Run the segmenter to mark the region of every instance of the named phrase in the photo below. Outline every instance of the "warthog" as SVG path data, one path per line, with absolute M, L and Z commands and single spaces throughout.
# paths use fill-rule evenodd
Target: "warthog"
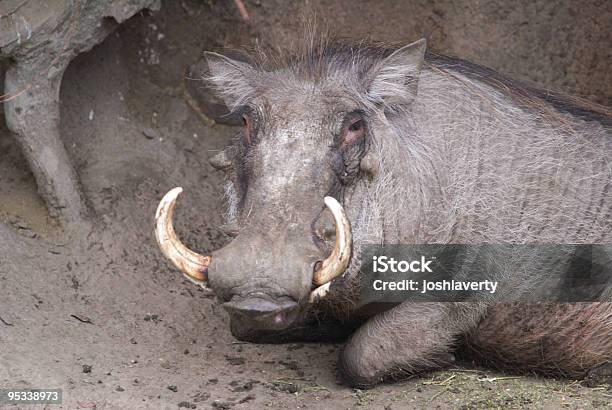
M 232 110 L 242 115 L 244 126 L 232 145 L 210 161 L 227 174 L 228 224 L 236 239 L 210 256 L 197 255 L 179 242 L 172 227 L 172 214 L 180 188 L 170 191 L 161 202 L 156 217 L 158 242 L 165 255 L 195 283 L 210 285 L 229 313 L 232 333 L 240 340 L 261 341 L 341 337 L 342 329 L 355 330 L 341 352 L 338 366 L 341 377 L 352 386 L 367 387 L 391 377 L 440 367 L 452 361 L 457 344 L 467 345 L 487 359 L 502 365 L 580 376 L 592 368 L 605 369 L 612 360 L 612 303 L 554 304 L 502 304 L 494 298 L 454 303 L 403 303 L 393 306 L 360 306 L 358 290 L 363 248 L 365 244 L 612 244 L 612 211 L 610 114 L 604 108 L 581 105 L 570 99 L 517 84 L 486 68 L 460 60 L 427 52 L 424 39 L 400 48 L 366 42 L 354 43 L 328 40 L 314 43 L 288 56 L 230 58 L 208 52 L 209 81 Z M 530 292 L 526 284 L 516 290 Z

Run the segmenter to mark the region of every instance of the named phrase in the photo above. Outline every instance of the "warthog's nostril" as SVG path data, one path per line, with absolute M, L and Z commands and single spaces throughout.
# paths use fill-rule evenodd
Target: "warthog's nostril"
M 287 316 L 285 312 L 278 312 L 280 313 L 276 313 L 273 320 L 275 324 L 276 325 L 282 325 L 287 322 Z

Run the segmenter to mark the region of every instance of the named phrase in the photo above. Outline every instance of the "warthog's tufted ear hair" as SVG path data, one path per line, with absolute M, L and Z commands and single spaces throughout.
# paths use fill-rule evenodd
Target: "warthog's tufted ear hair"
M 374 103 L 379 105 L 382 104 L 391 108 L 395 105 L 408 103 L 416 97 L 419 76 L 424 60 L 426 45 L 426 41 L 424 38 L 396 50 L 373 68 L 370 75 L 371 81 L 368 90 L 368 98 Z
M 251 82 L 256 76 L 256 71 L 248 62 L 230 58 L 213 52 L 205 52 L 204 54 L 209 70 L 204 76 L 204 80 L 209 82 L 218 93 L 230 110 L 232 110 L 241 105 L 252 96 L 254 89 Z

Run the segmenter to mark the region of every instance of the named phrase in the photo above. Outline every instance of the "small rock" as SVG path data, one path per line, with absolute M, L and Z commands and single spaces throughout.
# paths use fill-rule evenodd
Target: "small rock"
M 227 356 L 225 357 L 228 363 L 232 365 L 244 365 L 246 361 L 246 359 L 242 357 Z
M 185 401 L 181 401 L 183 402 L 178 403 L 178 407 L 181 408 L 186 408 L 195 409 L 197 406 L 195 404 Z
M 274 382 L 273 385 L 275 390 L 286 392 L 293 394 L 298 393 L 302 391 L 304 386 L 294 383 L 278 383 Z
M 142 130 L 143 135 L 148 139 L 151 140 L 158 138 L 160 138 L 158 131 L 152 128 L 147 127 Z
M 122 392 L 126 390 L 122 387 L 122 386 L 118 386 L 114 389 L 118 392 Z
M 215 400 L 214 402 L 213 400 L 212 407 L 214 408 L 223 410 L 227 410 L 234 406 L 234 403 L 227 401 Z
M 234 382 L 230 383 L 234 388 L 230 390 L 233 392 L 244 392 L 252 390 L 253 388 L 254 381 L 249 381 L 240 385 L 238 382 Z
M 253 400 L 257 397 L 254 396 L 256 395 L 250 394 L 240 400 L 239 403 L 245 403 L 249 401 Z
M 197 393 L 194 397 L 193 395 L 193 401 L 197 403 L 200 402 L 208 400 L 210 397 L 210 393 L 206 392 L 199 392 L 201 393 Z
M 22 235 L 32 239 L 37 237 L 38 235 L 34 232 L 28 229 L 20 229 L 19 232 Z
M 159 315 L 155 314 L 146 314 L 144 318 L 145 321 L 151 321 L 156 323 L 162 320 L 160 318 L 159 320 Z
M 85 373 L 91 373 L 92 369 L 92 365 L 89 365 L 86 364 L 82 365 L 82 372 Z
M 174 392 L 177 392 L 178 391 L 178 387 L 175 385 L 171 385 L 167 386 L 168 389 Z

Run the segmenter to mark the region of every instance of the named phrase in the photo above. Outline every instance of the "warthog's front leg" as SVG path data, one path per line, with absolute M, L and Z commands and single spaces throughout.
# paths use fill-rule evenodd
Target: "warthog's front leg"
M 338 366 L 341 378 L 353 387 L 368 388 L 386 379 L 429 369 L 439 368 L 455 360 L 451 348 L 457 336 L 472 328 L 485 310 L 485 306 L 477 304 L 429 303 L 405 303 L 373 317 L 352 336 L 341 353 Z

